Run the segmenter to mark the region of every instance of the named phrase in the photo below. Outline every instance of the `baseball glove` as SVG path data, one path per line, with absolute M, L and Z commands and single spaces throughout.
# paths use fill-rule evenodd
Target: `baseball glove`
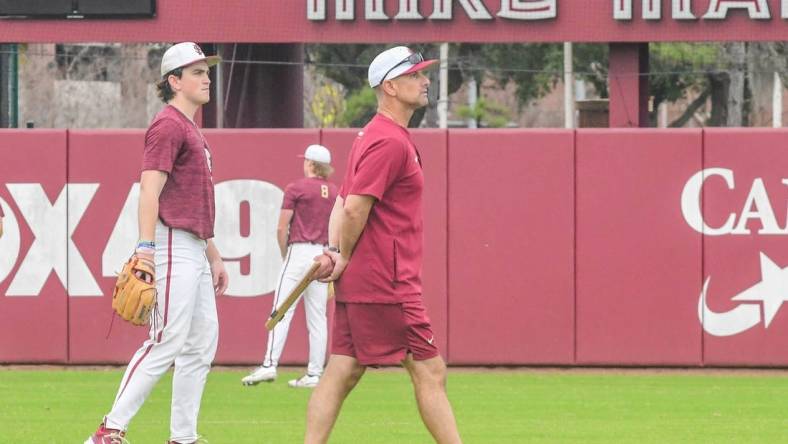
M 151 312 L 156 304 L 155 271 L 154 264 L 150 261 L 133 255 L 124 266 L 118 277 L 113 293 L 112 307 L 121 318 L 135 325 L 144 325 L 148 324 Z

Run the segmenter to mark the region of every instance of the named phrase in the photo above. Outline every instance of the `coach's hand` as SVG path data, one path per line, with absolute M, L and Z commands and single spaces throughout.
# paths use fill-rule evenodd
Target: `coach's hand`
M 314 261 L 321 264 L 317 271 L 314 274 L 313 279 L 321 280 L 330 276 L 333 270 L 334 266 L 334 261 L 332 257 L 325 253 L 314 257 Z
M 210 266 L 213 279 L 213 284 L 216 296 L 222 296 L 227 288 L 229 283 L 229 278 L 222 260 L 218 259 L 211 262 Z
M 341 276 L 348 264 L 348 259 L 344 258 L 341 254 L 333 253 L 336 255 L 331 257 L 334 262 L 334 266 L 332 271 L 330 275 L 326 278 L 319 280 L 322 282 L 331 282 L 337 280 Z

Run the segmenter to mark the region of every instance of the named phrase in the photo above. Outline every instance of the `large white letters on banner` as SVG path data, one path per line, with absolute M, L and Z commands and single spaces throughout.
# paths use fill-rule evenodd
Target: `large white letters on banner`
M 500 9 L 496 15 L 502 18 L 517 20 L 541 20 L 557 18 L 558 0 L 500 0 Z M 705 19 L 718 20 L 727 19 L 729 10 L 745 10 L 751 19 L 766 20 L 772 18 L 767 0 L 710 0 L 707 12 L 701 17 Z M 454 3 L 459 4 L 471 20 L 489 20 L 493 18 L 483 0 L 433 0 L 433 9 L 428 18 L 432 20 L 452 20 Z M 391 2 L 398 1 L 398 12 L 393 18 L 397 20 L 422 20 L 426 17 L 420 13 L 419 0 L 388 0 Z M 364 0 L 364 20 L 383 21 L 391 19 L 385 11 L 386 0 Z M 676 20 L 694 20 L 698 18 L 692 11 L 692 0 L 669 0 L 671 5 L 671 19 Z M 351 21 L 355 19 L 356 0 L 335 0 L 335 20 Z M 642 19 L 647 20 L 662 20 L 663 0 L 641 0 Z M 633 17 L 633 0 L 613 0 L 613 19 L 623 21 L 631 21 Z M 326 21 L 326 0 L 307 0 L 307 19 L 311 21 Z M 788 19 L 788 0 L 781 0 L 781 18 Z M 571 1 L 565 0 L 568 7 L 574 6 Z
M 4 281 L 8 276 L 16 263 L 19 254 L 20 242 L 20 233 L 18 223 L 14 213 L 4 200 L 0 197 L 0 205 L 5 216 L 2 218 L 3 222 L 3 234 L 0 238 L 0 282 Z
M 215 243 L 224 259 L 230 283 L 226 293 L 229 296 L 257 296 L 271 292 L 275 288 L 281 266 L 281 256 L 276 237 L 276 231 L 283 195 L 282 190 L 276 186 L 267 182 L 255 180 L 230 180 L 215 185 L 216 206 Z M 241 230 L 240 210 L 242 202 L 247 202 L 249 206 L 250 227 L 248 236 L 242 236 Z M 242 274 L 239 259 L 249 256 L 250 272 L 247 276 Z
M 11 279 L 6 296 L 38 296 L 53 269 L 70 296 L 102 296 L 102 292 L 93 274 L 71 238 L 98 189 L 100 184 L 67 184 L 52 205 L 40 184 L 7 184 L 9 191 L 33 235 L 33 241 L 15 274 L 11 273 L 19 261 L 21 242 L 20 220 L 4 200 L 0 199 L 5 216 L 3 222 L 4 234 L 0 239 L 0 281 Z M 246 297 L 262 295 L 274 291 L 281 265 L 281 259 L 276 238 L 276 230 L 283 193 L 281 189 L 270 183 L 258 180 L 232 180 L 215 184 L 216 205 L 215 244 L 224 258 L 231 283 L 225 295 Z M 137 239 L 139 184 L 133 183 L 102 252 L 100 275 L 112 278 L 132 252 Z M 249 234 L 241 234 L 241 206 L 244 202 L 249 206 Z M 240 260 L 249 258 L 250 270 L 243 275 Z
M 314 21 L 325 20 L 326 16 L 325 9 L 326 11 L 326 4 L 325 0 L 306 0 L 307 6 L 307 19 Z
M 721 168 L 709 168 L 694 174 L 686 183 L 681 195 L 681 207 L 684 218 L 688 225 L 697 232 L 710 236 L 729 235 L 746 235 L 751 234 L 751 230 L 746 225 L 751 220 L 758 220 L 762 227 L 756 232 L 760 235 L 788 235 L 788 228 L 779 227 L 774 211 L 770 202 L 766 188 L 761 178 L 754 179 L 742 208 L 738 221 L 736 223 L 737 213 L 730 213 L 723 225 L 717 228 L 711 227 L 705 222 L 700 205 L 703 183 L 708 179 L 714 176 L 722 177 L 730 190 L 734 189 L 734 176 L 732 170 Z M 783 179 L 782 183 L 788 185 L 788 179 Z
M 692 20 L 696 18 L 691 9 L 692 0 L 672 0 L 672 18 L 676 20 Z M 661 20 L 662 0 L 642 0 L 642 18 L 648 20 Z M 614 19 L 619 20 L 632 20 L 632 4 L 633 0 L 613 0 Z
M 501 0 L 501 10 L 497 15 L 502 18 L 525 20 L 537 20 L 555 18 L 557 14 L 556 0 Z
M 730 9 L 747 9 L 750 19 L 770 19 L 771 17 L 767 1 L 765 0 L 711 0 L 708 10 L 703 17 L 705 19 L 726 19 Z
M 421 20 L 424 18 L 419 12 L 418 7 L 419 3 L 418 0 L 415 1 L 411 0 L 399 0 L 399 12 L 394 18 L 398 20 Z
M 632 20 L 632 0 L 613 0 L 613 15 L 615 20 Z
M 784 234 L 779 228 L 762 179 L 757 177 L 753 183 L 743 208 L 738 223 L 731 233 L 742 235 L 750 234 L 750 230 L 746 226 L 748 221 L 755 218 L 761 222 L 762 227 L 757 234 Z
M 735 214 L 731 213 L 724 224 L 718 228 L 714 228 L 707 225 L 704 220 L 701 208 L 701 197 L 703 182 L 710 177 L 719 176 L 724 179 L 729 189 L 734 189 L 734 182 L 733 173 L 730 169 L 716 168 L 711 168 L 697 172 L 691 177 L 686 184 L 683 190 L 681 198 L 681 205 L 682 213 L 687 224 L 697 232 L 712 236 L 728 234 L 732 231 L 735 221 Z
M 471 19 L 476 20 L 489 20 L 493 18 L 483 3 L 479 0 L 459 0 L 459 3 Z M 429 18 L 435 20 L 449 20 L 453 18 L 453 6 L 454 0 L 434 0 L 434 5 L 433 12 Z
M 40 184 L 7 184 L 8 188 L 34 236 L 34 240 L 7 291 L 7 296 L 35 296 L 39 294 L 51 271 L 55 271 L 63 286 L 68 288 L 70 294 L 75 296 L 102 295 L 99 287 L 71 237 L 99 186 L 98 184 L 71 184 L 64 187 L 53 206 Z
M 365 20 L 388 20 L 389 18 L 386 14 L 384 8 L 384 0 L 365 0 Z M 352 8 L 353 1 L 349 0 L 348 3 L 350 3 Z

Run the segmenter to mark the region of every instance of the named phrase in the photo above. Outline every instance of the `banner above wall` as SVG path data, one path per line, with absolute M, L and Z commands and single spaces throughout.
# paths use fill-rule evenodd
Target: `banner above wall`
M 279 0 L 237 0 L 231 3 L 202 0 L 169 0 L 159 3 L 156 19 L 141 21 L 93 21 L 86 23 L 71 21 L 37 21 L 5 22 L 0 29 L 0 42 L 90 42 L 101 41 L 124 42 L 178 41 L 280 43 L 361 43 L 426 42 L 543 42 L 547 41 L 602 42 L 695 41 L 788 41 L 788 0 L 410 0 L 303 0 L 283 3 Z

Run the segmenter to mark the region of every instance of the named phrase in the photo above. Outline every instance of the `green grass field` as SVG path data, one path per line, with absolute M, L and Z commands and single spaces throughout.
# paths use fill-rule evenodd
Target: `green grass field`
M 450 369 L 449 392 L 465 443 L 788 443 L 788 373 L 776 373 L 568 370 L 479 370 Z M 0 444 L 82 443 L 110 407 L 123 369 L 88 370 L 79 368 L 18 370 L 0 367 Z M 200 417 L 200 432 L 213 444 L 299 443 L 302 439 L 309 391 L 288 388 L 285 381 L 298 375 L 295 371 L 282 371 L 275 383 L 243 388 L 239 381 L 247 369 L 222 369 L 210 373 Z M 346 402 L 331 439 L 331 443 L 432 443 L 418 415 L 406 372 L 398 370 L 370 370 Z M 131 425 L 127 439 L 133 444 L 162 444 L 168 436 L 171 373 L 163 378 Z

